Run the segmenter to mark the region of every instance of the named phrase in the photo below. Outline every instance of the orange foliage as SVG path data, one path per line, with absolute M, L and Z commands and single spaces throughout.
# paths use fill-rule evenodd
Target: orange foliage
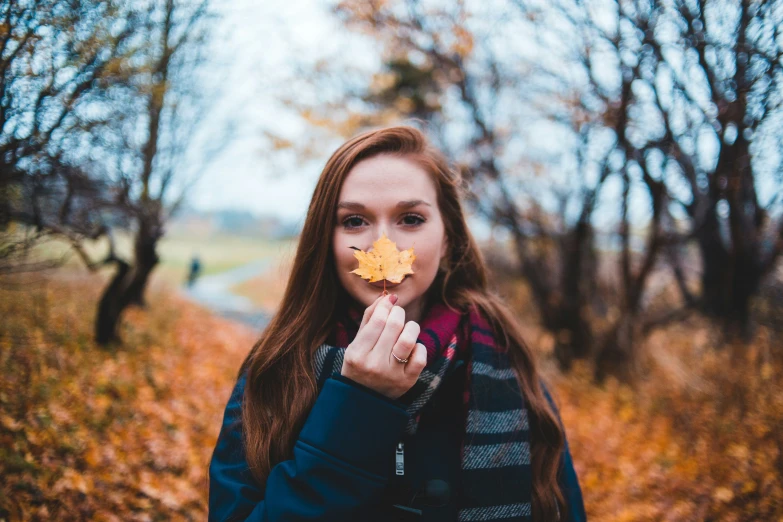
M 91 342 L 92 314 L 102 280 L 61 275 L 38 284 L 0 291 L 0 362 L 3 374 L 0 389 L 0 518 L 19 520 L 179 520 L 206 518 L 207 466 L 235 374 L 256 335 L 160 289 L 151 289 L 149 310 L 131 310 L 123 325 L 125 345 L 114 355 L 96 348 Z M 643 344 L 640 361 L 646 376 L 632 386 L 610 379 L 602 385 L 591 383 L 589 365 L 578 362 L 570 375 L 559 374 L 551 359 L 552 337 L 537 329 L 533 320 L 524 320 L 528 341 L 540 350 L 541 366 L 554 388 L 591 521 L 783 521 L 783 363 L 779 340 L 762 328 L 754 346 L 714 349 L 713 328 L 699 319 L 656 333 Z M 531 313 L 517 301 L 519 311 L 527 318 Z
M 646 376 L 631 386 L 610 378 L 601 387 L 591 382 L 592 369 L 586 364 L 577 364 L 574 371 L 564 376 L 553 370 L 547 371 L 555 388 L 590 521 L 783 521 L 783 361 L 764 329 L 755 345 L 728 347 L 716 351 L 707 322 L 696 320 L 655 334 L 644 345 L 641 357 Z
M 113 354 L 98 348 L 91 341 L 93 311 L 103 282 L 100 278 L 73 276 L 44 279 L 37 275 L 37 283 L 28 282 L 10 291 L 5 280 L 0 295 L 0 362 L 3 374 L 0 389 L 0 520 L 179 520 L 206 519 L 207 467 L 222 420 L 222 413 L 241 360 L 253 343 L 253 332 L 223 320 L 158 288 L 149 293 L 149 310 L 130 309 L 121 332 L 126 344 Z
M 528 287 L 516 281 L 505 281 L 501 289 L 521 317 L 527 341 L 537 351 L 542 370 L 553 387 L 583 493 L 588 520 L 620 522 L 642 521 L 783 522 L 783 355 L 780 334 L 760 326 L 753 345 L 720 347 L 720 329 L 705 319 L 696 318 L 653 333 L 648 339 L 639 341 L 637 367 L 640 378 L 632 384 L 624 384 L 611 377 L 602 384 L 592 382 L 593 365 L 579 360 L 567 375 L 558 371 L 553 358 L 554 338 L 538 326 Z

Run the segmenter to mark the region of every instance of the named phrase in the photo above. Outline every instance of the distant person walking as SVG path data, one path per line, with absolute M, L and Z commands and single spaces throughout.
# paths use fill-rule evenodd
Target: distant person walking
M 196 253 L 193 257 L 190 264 L 190 268 L 187 283 L 188 287 L 192 287 L 196 280 L 199 276 L 202 268 L 201 262 L 199 257 Z

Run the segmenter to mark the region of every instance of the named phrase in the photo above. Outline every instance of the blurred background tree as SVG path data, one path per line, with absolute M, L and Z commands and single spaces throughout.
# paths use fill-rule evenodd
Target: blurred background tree
M 0 178 L 0 225 L 5 229 L 15 222 L 35 224 L 36 234 L 61 233 L 78 241 L 79 236 L 96 237 L 101 233 L 92 216 L 99 213 L 103 205 L 101 198 L 108 195 L 97 180 L 89 179 L 86 173 L 71 166 L 65 167 L 64 155 L 77 143 L 108 122 L 106 116 L 88 112 L 89 102 L 98 100 L 110 89 L 121 82 L 120 67 L 129 57 L 135 14 L 113 2 L 65 2 L 53 0 L 40 2 L 3 2 L 1 15 L 3 19 L 1 49 L 0 139 L 2 174 Z M 41 198 L 56 198 L 55 192 L 71 195 L 62 198 L 62 209 Z M 14 237 L 3 235 L 9 246 L 4 252 L 13 252 Z M 74 209 L 80 204 L 86 205 L 83 209 Z
M 16 223 L 32 226 L 37 235 L 65 237 L 91 270 L 110 263 L 117 267 L 99 302 L 95 328 L 96 341 L 104 345 L 118 340 L 117 327 L 121 315 L 130 304 L 141 304 L 150 274 L 159 260 L 156 250 L 170 216 L 177 211 L 189 186 L 199 177 L 197 172 L 188 172 L 183 159 L 193 145 L 193 128 L 202 119 L 210 93 L 195 75 L 204 59 L 203 48 L 211 15 L 207 1 L 194 2 L 63 1 L 4 3 L 5 29 L 2 96 L 3 202 L 0 217 L 4 228 Z M 133 229 L 133 259 L 123 259 L 115 249 L 114 235 L 117 227 Z M 84 243 L 104 237 L 109 244 L 107 257 L 94 260 Z M 202 169 L 222 143 L 218 134 L 202 152 Z M 8 251 L 19 251 L 20 240 L 10 238 Z
M 525 278 L 543 326 L 551 333 L 558 362 L 566 370 L 576 358 L 596 361 L 597 377 L 633 369 L 639 339 L 698 310 L 721 324 L 728 337 L 747 341 L 753 336 L 753 301 L 783 250 L 781 215 L 781 12 L 780 2 L 507 1 L 486 6 L 462 2 L 447 5 L 420 1 L 362 2 L 347 0 L 332 5 L 340 24 L 374 41 L 382 62 L 369 78 L 348 59 L 299 66 L 295 88 L 281 88 L 276 97 L 299 113 L 309 130 L 294 139 L 268 130 L 269 156 L 292 149 L 303 162 L 321 155 L 325 134 L 346 137 L 361 129 L 411 118 L 421 122 L 464 174 L 472 209 L 511 240 L 511 260 L 495 269 Z M 103 293 L 96 321 L 96 337 L 104 344 L 117 339 L 116 324 L 128 304 L 142 305 L 145 286 L 159 258 L 155 247 L 197 173 L 184 167 L 199 163 L 202 171 L 226 140 L 212 139 L 195 147 L 191 130 L 202 120 L 211 96 L 198 80 L 211 14 L 205 2 L 59 1 L 5 4 L 6 30 L 3 57 L 3 165 L 1 222 L 32 224 L 32 235 L 9 235 L 1 252 L 7 270 L 19 270 L 18 256 L 41 235 L 65 236 L 91 269 L 113 263 L 117 270 Z M 133 259 L 121 259 L 112 240 L 117 227 L 134 228 Z M 106 258 L 92 259 L 83 243 L 104 237 L 110 244 Z M 203 154 L 202 162 L 181 161 L 196 148 Z M 309 83 L 319 96 L 302 96 L 302 85 Z
M 781 2 L 585 2 L 577 1 L 444 4 L 414 0 L 363 2 L 348 0 L 333 5 L 342 24 L 378 42 L 383 65 L 362 88 L 351 81 L 353 70 L 345 68 L 344 103 L 298 105 L 308 119 L 344 135 L 396 118 L 416 118 L 431 133 L 463 172 L 470 188 L 472 208 L 512 239 L 515 271 L 525 278 L 543 324 L 553 335 L 557 359 L 565 370 L 578 357 L 596 361 L 596 377 L 633 370 L 638 341 L 658 328 L 699 311 L 717 320 L 729 338 L 752 338 L 751 302 L 783 249 L 781 134 Z M 341 70 L 336 66 L 314 71 L 312 82 L 334 84 Z M 671 281 L 681 293 L 676 302 L 667 290 Z

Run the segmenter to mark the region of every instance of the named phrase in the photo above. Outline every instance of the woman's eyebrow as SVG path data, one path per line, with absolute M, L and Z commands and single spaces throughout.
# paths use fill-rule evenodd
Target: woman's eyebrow
M 418 199 L 416 200 L 412 200 L 400 201 L 396 206 L 396 208 L 406 209 L 414 207 L 420 204 L 431 206 L 431 204 L 422 200 Z M 342 208 L 353 210 L 363 210 L 367 208 L 362 204 L 357 202 L 344 201 L 337 204 L 337 208 L 338 210 Z

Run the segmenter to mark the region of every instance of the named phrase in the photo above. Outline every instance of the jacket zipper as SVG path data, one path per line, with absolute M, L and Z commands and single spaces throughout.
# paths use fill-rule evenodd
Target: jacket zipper
M 395 453 L 395 472 L 398 477 L 404 475 L 404 444 L 401 440 L 397 445 Z

